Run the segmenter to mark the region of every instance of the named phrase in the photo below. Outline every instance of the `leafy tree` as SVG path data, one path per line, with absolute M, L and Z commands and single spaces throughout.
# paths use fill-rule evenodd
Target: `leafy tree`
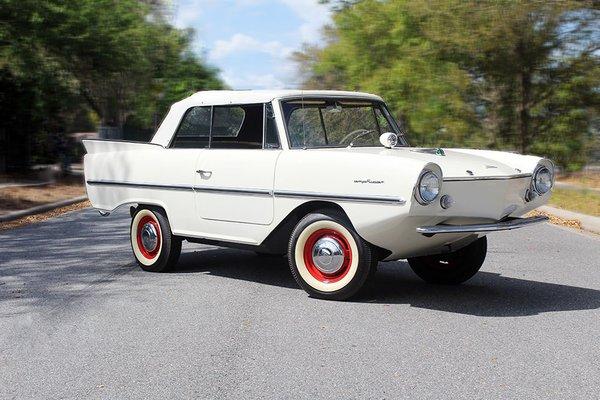
M 306 86 L 330 86 L 373 91 L 383 94 L 409 129 L 414 143 L 425 145 L 461 145 L 516 149 L 524 153 L 534 151 L 553 158 L 572 170 L 583 165 L 594 121 L 598 118 L 599 99 L 598 64 L 600 33 L 599 16 L 595 3 L 588 1 L 568 1 L 552 2 L 501 0 L 496 1 L 456 0 L 413 1 L 409 0 L 355 0 L 329 2 L 335 10 L 333 26 L 328 28 L 327 41 L 322 48 L 308 47 L 294 56 L 304 69 Z
M 429 2 L 434 10 L 427 31 L 430 38 L 446 51 L 444 57 L 453 59 L 472 75 L 474 84 L 479 94 L 478 104 L 492 134 L 491 146 L 515 148 L 524 153 L 536 151 L 554 158 L 568 168 L 578 168 L 584 164 L 590 124 L 599 105 L 597 76 L 600 29 L 599 15 L 591 2 L 577 1 L 546 2 L 505 0 L 493 2 L 457 1 L 438 1 Z
M 346 2 L 340 5 L 334 16 L 334 26 L 329 30 L 330 39 L 325 47 L 308 49 L 294 56 L 310 73 L 305 86 L 345 88 L 375 92 L 383 96 L 409 131 L 412 143 L 447 145 L 458 142 L 483 143 L 478 131 L 479 125 L 470 102 L 470 78 L 467 71 L 461 70 L 456 62 L 441 58 L 434 43 L 425 35 L 423 18 L 413 10 L 414 4 L 407 1 L 390 1 L 367 0 L 358 2 Z
M 7 114 L 16 115 L 16 119 L 0 121 L 0 136 L 9 137 L 14 143 L 20 136 L 23 142 L 31 142 L 28 137 L 51 137 L 88 126 L 96 120 L 102 125 L 121 130 L 126 124 L 141 129 L 152 128 L 158 116 L 166 111 L 168 104 L 195 91 L 222 86 L 214 69 L 207 66 L 190 51 L 192 31 L 178 30 L 169 24 L 165 16 L 166 5 L 160 0 L 0 0 L 0 93 L 12 93 L 19 99 L 0 98 Z M 26 107 L 16 110 L 16 105 L 28 98 Z M 32 148 L 31 144 L 25 143 L 24 148 Z

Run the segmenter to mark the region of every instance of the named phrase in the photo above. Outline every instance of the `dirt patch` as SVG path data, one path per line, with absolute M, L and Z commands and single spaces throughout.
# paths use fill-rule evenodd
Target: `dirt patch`
M 13 221 L 7 222 L 0 222 L 0 231 L 14 228 L 33 223 L 41 222 L 68 212 L 90 207 L 91 206 L 90 202 L 86 200 L 79 203 L 77 203 L 67 206 L 55 209 L 47 212 L 29 216 L 24 217 Z
M 58 183 L 41 186 L 23 187 L 11 187 L 0 189 L 0 215 L 41 205 L 69 199 L 80 196 L 85 195 L 85 187 L 80 183 L 68 182 Z
M 537 210 L 535 210 L 528 213 L 527 216 L 547 216 L 552 224 L 554 224 L 582 230 L 582 226 L 580 221 L 575 219 L 567 219 L 561 218 L 552 214 Z

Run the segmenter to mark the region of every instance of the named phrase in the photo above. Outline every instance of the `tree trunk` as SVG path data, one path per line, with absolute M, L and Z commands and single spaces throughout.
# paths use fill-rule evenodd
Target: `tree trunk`
M 520 137 L 520 150 L 522 154 L 526 154 L 528 150 L 530 141 L 530 115 L 531 93 L 531 73 L 527 70 L 521 71 L 521 93 L 520 114 L 520 127 L 519 131 Z

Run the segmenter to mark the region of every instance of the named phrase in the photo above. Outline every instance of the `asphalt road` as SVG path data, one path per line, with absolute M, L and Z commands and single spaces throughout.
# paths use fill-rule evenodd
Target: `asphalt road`
M 0 398 L 207 398 L 218 399 L 277 398 L 366 398 L 597 399 L 600 392 L 600 238 L 549 225 L 490 235 L 490 251 L 481 273 L 461 287 L 445 287 L 423 284 L 403 262 L 382 263 L 373 289 L 356 302 L 330 302 L 311 299 L 295 285 L 284 259 L 262 259 L 249 252 L 186 244 L 178 270 L 167 274 L 144 273 L 134 265 L 127 235 L 129 220 L 126 211 L 103 219 L 91 210 L 83 210 L 38 224 L 0 232 Z

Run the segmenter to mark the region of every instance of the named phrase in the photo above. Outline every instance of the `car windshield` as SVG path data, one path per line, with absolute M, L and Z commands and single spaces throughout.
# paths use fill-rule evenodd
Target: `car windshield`
M 395 122 L 383 103 L 357 99 L 297 99 L 282 102 L 283 113 L 290 142 L 291 148 L 346 147 L 380 147 L 379 137 L 382 133 L 391 132 L 399 135 L 399 146 L 407 145 Z

